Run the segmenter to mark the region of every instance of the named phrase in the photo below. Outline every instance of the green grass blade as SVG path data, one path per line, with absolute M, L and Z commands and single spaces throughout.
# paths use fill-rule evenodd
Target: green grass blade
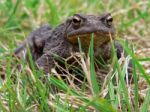
M 89 49 L 90 65 L 90 75 L 92 87 L 93 93 L 93 95 L 98 95 L 98 94 L 100 90 L 99 91 L 99 86 L 97 81 L 95 69 L 94 62 L 94 34 L 92 34 L 92 36 Z
M 134 92 L 135 98 L 134 96 L 135 104 L 135 111 L 138 112 L 139 110 L 139 105 L 138 107 L 139 103 L 138 101 L 139 101 L 138 93 L 139 95 L 138 90 L 138 80 L 136 72 L 136 67 L 133 60 L 133 62 L 132 62 L 133 68 L 133 73 L 134 87 Z
M 115 50 L 114 44 L 112 42 L 112 48 L 114 56 L 115 66 L 119 76 L 120 84 L 122 86 L 120 86 L 123 92 L 122 94 L 124 95 L 124 99 L 125 101 L 129 112 L 132 112 L 132 108 L 130 102 L 127 89 L 126 84 L 124 78 L 125 70 L 123 69 L 122 71 L 120 66 L 121 65 L 119 65 Z
M 56 25 L 58 22 L 59 18 L 57 8 L 55 4 L 52 0 L 46 0 L 47 5 L 48 4 L 50 12 L 51 12 L 51 19 L 53 24 Z
M 146 97 L 145 96 L 145 100 L 142 106 L 140 111 L 143 112 L 148 112 L 150 103 L 150 88 L 149 86 Z
M 144 69 L 140 63 L 139 63 L 137 58 L 136 57 L 131 51 L 129 48 L 125 47 L 124 48 L 128 55 L 129 54 L 131 56 L 133 61 L 137 68 L 137 70 L 138 68 L 141 74 L 143 78 L 144 77 L 148 84 L 150 85 L 150 79 L 149 75 L 147 75 Z M 126 44 L 122 43 L 120 43 L 124 46 L 128 46 Z
M 14 15 L 15 15 L 16 12 L 20 2 L 21 2 L 21 0 L 17 0 L 15 5 L 13 9 L 12 10 L 11 14 L 9 16 L 7 21 L 5 25 L 5 27 L 8 27 L 11 22 L 11 20 L 12 20 Z

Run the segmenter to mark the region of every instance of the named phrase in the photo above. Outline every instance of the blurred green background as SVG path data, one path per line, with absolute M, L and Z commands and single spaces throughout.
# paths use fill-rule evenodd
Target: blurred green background
M 99 14 L 99 15 L 106 12 L 111 12 L 114 17 L 114 23 L 116 27 L 118 33 L 120 37 L 125 37 L 130 40 L 134 41 L 137 45 L 141 42 L 146 42 L 145 48 L 150 46 L 147 42 L 148 40 L 149 42 L 150 28 L 150 1 L 148 0 L 0 0 L 0 41 L 6 44 L 6 45 L 11 42 L 16 42 L 16 40 L 21 40 L 27 36 L 29 32 L 43 24 L 44 24 L 48 22 L 49 23 L 54 27 L 59 24 L 63 21 L 69 16 L 73 15 L 74 13 L 95 14 Z

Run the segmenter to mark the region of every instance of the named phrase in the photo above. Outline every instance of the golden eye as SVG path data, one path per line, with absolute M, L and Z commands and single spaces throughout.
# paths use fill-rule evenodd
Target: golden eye
M 78 16 L 74 16 L 72 20 L 73 24 L 78 26 L 79 24 L 80 26 L 81 20 Z
M 107 24 L 110 26 L 112 25 L 113 19 L 111 15 L 109 15 L 106 19 Z

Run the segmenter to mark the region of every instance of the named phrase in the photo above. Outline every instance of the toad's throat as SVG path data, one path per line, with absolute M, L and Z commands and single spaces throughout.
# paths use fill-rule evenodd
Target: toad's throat
M 113 40 L 113 35 L 109 33 L 87 33 L 89 34 L 85 34 L 73 35 L 71 37 L 71 35 L 67 37 L 67 39 L 70 43 L 76 45 L 74 44 L 78 45 L 79 41 L 78 43 L 78 39 L 81 43 L 83 47 L 89 47 L 89 45 L 91 41 L 91 40 L 93 36 L 94 42 L 94 46 L 96 47 L 101 45 L 105 43 L 110 41 L 111 37 Z

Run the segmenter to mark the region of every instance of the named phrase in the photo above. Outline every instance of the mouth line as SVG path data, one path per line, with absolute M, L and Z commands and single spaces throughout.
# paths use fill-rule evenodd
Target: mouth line
M 91 37 L 94 37 L 94 42 L 95 40 L 94 45 L 94 46 L 98 46 L 101 45 L 106 42 L 110 41 L 111 36 L 113 40 L 114 37 L 113 34 L 108 32 L 109 33 L 105 32 L 107 33 L 100 32 L 102 33 L 98 32 L 92 32 L 90 33 L 84 33 L 76 35 L 71 35 L 67 37 L 68 41 L 73 44 L 78 44 L 78 38 L 79 38 L 83 46 L 85 47 L 89 46 L 90 40 L 91 42 Z
M 80 37 L 78 38 L 87 37 L 92 37 L 92 36 L 96 38 L 97 37 L 111 37 L 113 33 L 107 32 L 100 32 L 102 33 L 98 32 L 87 32 L 89 33 L 84 33 L 78 34 L 68 35 L 67 38 L 69 39 L 70 38 L 74 38 L 72 37 L 76 38 Z

